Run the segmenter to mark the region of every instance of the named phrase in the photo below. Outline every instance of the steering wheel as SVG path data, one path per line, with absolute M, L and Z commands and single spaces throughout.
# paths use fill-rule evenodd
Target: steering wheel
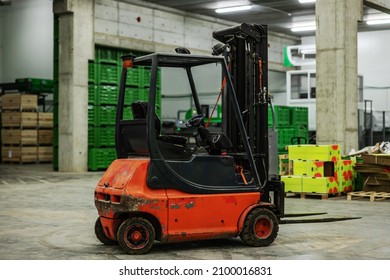
M 202 121 L 203 120 L 205 116 L 202 114 L 198 114 L 200 115 L 197 115 L 188 120 L 187 119 L 186 126 L 188 128 L 197 127 L 201 125 Z

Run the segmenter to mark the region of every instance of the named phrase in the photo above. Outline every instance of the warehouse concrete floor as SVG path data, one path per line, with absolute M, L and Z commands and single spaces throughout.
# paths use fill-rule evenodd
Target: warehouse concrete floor
M 104 246 L 94 236 L 94 224 L 97 217 L 93 198 L 94 188 L 103 172 L 73 173 L 61 173 L 52 171 L 49 164 L 15 165 L 0 165 L 0 259 L 6 260 L 63 259 L 67 260 L 130 259 L 148 260 L 169 259 L 211 259 L 215 260 L 248 259 L 252 260 L 261 259 L 279 260 L 288 259 L 342 260 L 349 259 L 355 260 L 360 259 L 390 259 L 390 200 L 371 202 L 365 200 L 347 201 L 345 196 L 323 200 L 312 198 L 303 199 L 295 198 L 286 198 L 286 213 L 313 212 L 328 212 L 328 216 L 336 217 L 351 216 L 361 216 L 361 219 L 338 222 L 317 224 L 281 225 L 277 239 L 271 246 L 264 248 L 254 248 L 243 245 L 239 239 L 193 242 L 177 244 L 155 244 L 149 254 L 140 256 L 126 255 L 119 246 Z

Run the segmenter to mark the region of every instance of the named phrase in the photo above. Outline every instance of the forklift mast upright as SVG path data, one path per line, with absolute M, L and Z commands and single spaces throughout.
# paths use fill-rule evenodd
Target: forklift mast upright
M 223 48 L 225 58 L 228 64 L 237 99 L 248 136 L 250 145 L 253 151 L 256 166 L 259 173 L 260 183 L 265 186 L 268 180 L 269 161 L 268 140 L 268 52 L 267 26 L 262 25 L 242 23 L 242 24 L 224 29 L 214 31 L 213 37 L 225 45 Z M 222 99 L 223 107 L 223 131 L 231 140 L 234 147 L 243 147 L 242 139 L 230 100 L 233 95 L 229 92 L 230 88 L 226 88 Z

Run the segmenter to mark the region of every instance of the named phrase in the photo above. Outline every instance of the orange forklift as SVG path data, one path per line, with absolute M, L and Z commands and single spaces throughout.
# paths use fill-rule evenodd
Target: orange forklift
M 243 23 L 239 25 L 215 31 L 212 37 L 221 42 L 213 47 L 213 56 L 193 55 L 185 48 L 176 49 L 176 53 L 156 53 L 139 57 L 128 55 L 122 56 L 123 64 L 118 100 L 115 135 L 117 158 L 108 168 L 96 187 L 94 197 L 99 216 L 95 224 L 95 232 L 98 239 L 105 245 L 119 244 L 128 254 L 143 254 L 148 252 L 156 241 L 167 243 L 184 241 L 240 237 L 242 242 L 250 246 L 268 246 L 276 239 L 284 214 L 284 186 L 277 176 L 269 176 L 268 96 L 267 61 L 267 26 Z M 165 129 L 161 123 L 157 99 L 159 70 L 167 68 L 184 71 L 196 115 L 186 121 L 186 129 L 191 132 L 184 135 Z M 222 125 L 217 128 L 209 125 L 213 114 L 206 113 L 200 101 L 193 73 L 208 64 L 220 70 L 220 93 L 215 94 L 222 104 Z M 148 102 L 134 102 L 126 107 L 126 79 L 134 67 L 147 67 L 151 70 Z M 133 119 L 124 119 L 124 110 L 132 110 Z

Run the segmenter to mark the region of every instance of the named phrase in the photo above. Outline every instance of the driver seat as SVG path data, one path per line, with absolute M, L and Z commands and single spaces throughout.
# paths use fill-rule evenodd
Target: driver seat
M 203 126 L 199 126 L 197 129 L 199 135 L 201 140 L 200 143 L 201 146 L 209 146 L 210 148 L 210 154 L 217 155 L 221 154 L 222 150 L 229 150 L 233 148 L 233 145 L 229 138 L 222 132 L 210 132 L 209 129 Z
M 187 138 L 182 136 L 174 135 L 160 135 L 161 133 L 161 121 L 156 113 L 155 114 L 155 128 L 157 137 L 157 141 L 158 140 L 176 145 L 185 146 L 187 142 Z M 136 101 L 131 104 L 132 111 L 134 119 L 146 119 L 148 106 L 148 102 L 142 101 Z

